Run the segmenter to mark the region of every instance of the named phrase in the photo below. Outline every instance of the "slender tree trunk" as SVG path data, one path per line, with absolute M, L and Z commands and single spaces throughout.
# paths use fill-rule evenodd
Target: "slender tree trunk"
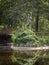
M 38 28 L 39 22 L 39 10 L 37 11 L 36 22 L 35 27 L 36 25 L 35 29 L 37 30 L 34 31 L 38 32 Z

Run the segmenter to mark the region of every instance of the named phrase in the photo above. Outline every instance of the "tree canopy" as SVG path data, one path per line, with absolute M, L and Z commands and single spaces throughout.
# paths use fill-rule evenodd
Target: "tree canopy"
M 49 18 L 49 1 L 47 0 L 48 1 L 44 0 L 24 0 L 26 1 L 22 0 L 21 1 L 17 0 L 1 0 L 0 3 L 0 25 L 3 25 L 5 27 L 12 28 L 10 27 L 16 28 L 14 27 L 18 28 L 17 27 L 21 28 L 23 26 L 27 24 L 27 20 L 28 14 L 30 14 L 31 11 L 32 13 L 33 14 L 29 16 L 32 17 L 32 23 L 31 24 L 34 29 L 35 27 L 35 30 L 36 32 L 41 29 L 42 30 L 43 29 L 41 26 L 39 30 L 39 22 L 42 24 L 43 22 L 42 23 L 40 22 L 41 20 L 42 19 L 43 19 L 42 22 L 45 18 L 47 22 L 47 20 L 49 20 L 48 16 Z M 34 18 L 35 20 L 35 25 L 34 22 Z M 34 28 L 33 26 L 34 24 Z M 46 23 L 46 22 L 45 21 L 45 23 Z M 47 27 L 48 27 L 48 26 L 47 25 Z M 42 17 L 42 18 L 41 18 L 41 17 Z

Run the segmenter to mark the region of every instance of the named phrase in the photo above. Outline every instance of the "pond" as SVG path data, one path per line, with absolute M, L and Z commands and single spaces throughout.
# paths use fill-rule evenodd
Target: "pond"
M 39 51 L 36 52 L 18 52 L 18 51 L 17 52 L 13 52 L 12 55 L 10 56 L 10 59 L 5 61 L 4 59 L 1 60 L 1 56 L 0 56 L 0 65 L 49 65 L 49 58 L 48 58 L 41 54 L 39 53 Z M 44 56 L 43 58 L 42 56 Z M 46 53 L 44 52 L 44 53 Z M 42 56 L 41 55 L 42 55 Z M 2 57 L 3 58 L 3 57 Z M 5 58 L 5 57 L 4 58 Z M 6 57 L 7 58 L 7 57 Z

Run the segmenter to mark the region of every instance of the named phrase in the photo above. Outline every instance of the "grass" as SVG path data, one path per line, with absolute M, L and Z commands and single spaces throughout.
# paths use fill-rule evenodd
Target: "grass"
M 49 36 L 38 36 L 39 40 L 40 41 L 42 45 L 49 45 Z

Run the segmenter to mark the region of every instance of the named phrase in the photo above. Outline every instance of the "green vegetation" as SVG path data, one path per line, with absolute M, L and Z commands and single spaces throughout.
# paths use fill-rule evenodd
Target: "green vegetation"
M 45 46 L 43 45 L 49 45 L 49 36 L 38 36 L 39 40 L 41 43 L 41 45 Z
M 30 25 L 32 30 L 32 27 L 34 31 L 42 31 L 44 32 L 47 31 L 45 32 L 49 31 L 49 17 L 48 19 L 49 15 L 49 1 L 47 0 L 32 0 L 34 1 L 31 0 L 27 1 L 29 0 L 25 1 L 27 0 L 23 1 L 25 0 L 18 1 L 20 0 L 11 0 L 13 1 L 9 0 L 1 0 L 0 3 L 0 25 L 4 26 L 4 28 L 12 28 L 13 30 L 13 28 L 17 30 L 20 29 L 22 30 L 25 29 Z
M 39 46 L 40 43 L 37 36 L 36 37 L 35 33 L 30 30 L 26 30 L 19 32 L 15 32 L 12 36 L 13 41 L 14 45 L 17 45 L 22 46 L 20 45 L 25 46 L 29 46 L 27 47 L 32 46 Z
M 8 32 L 6 33 L 12 32 L 13 33 L 12 36 L 13 44 L 14 46 L 23 47 L 24 46 L 25 47 L 29 47 L 27 46 L 31 47 L 48 46 L 49 44 L 49 34 L 48 36 L 44 35 L 46 36 L 42 35 L 41 37 L 41 35 L 37 35 L 36 32 L 45 32 L 43 33 L 48 32 L 49 32 L 49 0 L 0 0 L 0 32 L 1 30 L 0 34 L 2 31 L 2 29 L 4 34 L 4 30 L 8 30 Z M 13 57 L 11 58 L 13 63 L 16 63 L 14 64 L 13 65 L 17 64 L 15 65 L 33 65 L 35 62 L 35 65 L 37 65 L 36 62 L 36 60 L 41 60 L 37 63 L 39 63 L 39 65 L 41 64 L 39 62 L 42 60 L 38 59 L 40 55 L 40 58 L 49 58 L 49 52 L 48 54 L 46 50 L 45 54 L 43 50 L 42 52 L 36 51 L 38 52 L 34 52 L 30 53 L 31 54 L 28 53 L 26 54 L 29 54 L 29 55 L 29 56 L 25 54 L 26 53 L 22 54 L 24 53 L 14 53 L 16 52 L 12 53 L 15 54 L 11 56 Z M 46 64 L 47 61 L 43 61 L 43 60 L 41 61 L 45 63 L 42 65 L 48 65 L 49 65 L 49 61 L 48 64 Z M 5 65 L 3 64 L 5 63 L 0 61 L 0 65 L 2 64 Z M 31 55 L 32 53 L 32 56 L 30 56 Z

